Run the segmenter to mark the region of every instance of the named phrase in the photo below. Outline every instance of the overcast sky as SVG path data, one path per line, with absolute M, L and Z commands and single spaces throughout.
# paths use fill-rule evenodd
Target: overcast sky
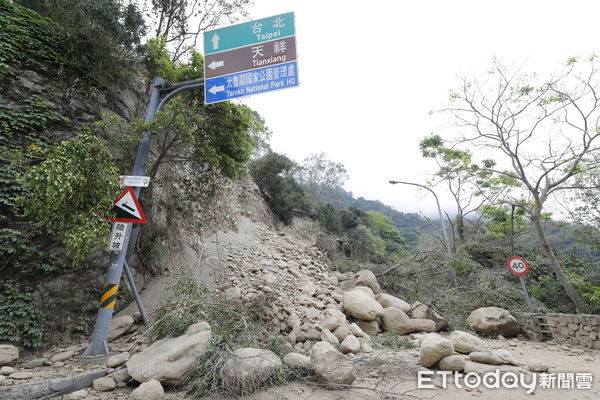
M 437 212 L 432 196 L 413 187 L 387 184 L 390 179 L 424 183 L 435 167 L 432 160 L 422 160 L 417 146 L 420 139 L 437 129 L 436 122 L 428 113 L 446 102 L 449 90 L 458 86 L 458 77 L 467 74 L 483 76 L 494 55 L 507 63 L 521 64 L 526 61 L 528 69 L 542 73 L 554 71 L 571 56 L 588 56 L 600 47 L 598 20 L 600 13 L 600 1 L 482 0 L 441 0 L 419 1 L 383 0 L 360 1 L 346 0 L 256 0 L 249 13 L 252 20 L 291 11 L 295 13 L 299 87 L 244 98 L 241 102 L 258 111 L 274 133 L 271 143 L 273 149 L 299 162 L 312 153 L 326 152 L 330 160 L 343 163 L 351 176 L 345 187 L 357 196 L 379 200 L 403 212 L 423 212 L 429 216 Z M 441 187 L 436 188 L 448 213 L 455 208 Z

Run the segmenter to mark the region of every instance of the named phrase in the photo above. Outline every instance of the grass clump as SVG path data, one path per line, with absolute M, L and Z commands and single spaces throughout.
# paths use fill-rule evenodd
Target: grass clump
M 221 371 L 225 363 L 236 349 L 244 347 L 252 347 L 271 350 L 281 358 L 292 350 L 286 338 L 278 332 L 268 329 L 267 321 L 261 320 L 261 308 L 269 304 L 268 300 L 258 299 L 252 303 L 236 303 L 228 301 L 224 296 L 212 294 L 205 288 L 199 286 L 193 279 L 184 278 L 175 285 L 176 294 L 171 302 L 157 309 L 153 317 L 156 322 L 151 327 L 147 337 L 153 341 L 168 337 L 175 337 L 183 334 L 190 325 L 203 320 L 207 321 L 211 326 L 212 338 L 208 351 L 197 359 L 195 371 L 183 387 L 193 399 L 218 394 L 239 395 L 223 384 Z M 266 386 L 284 384 L 289 380 L 290 372 L 282 366 L 279 371 L 265 383 Z
M 412 340 L 409 337 L 400 335 L 396 332 L 392 331 L 387 331 L 380 335 L 380 338 L 379 338 L 381 346 L 384 347 L 396 350 L 397 349 L 412 349 L 416 347 Z

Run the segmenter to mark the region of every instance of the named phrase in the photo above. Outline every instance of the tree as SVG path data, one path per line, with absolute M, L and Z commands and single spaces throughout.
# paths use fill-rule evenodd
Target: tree
M 303 160 L 302 167 L 298 174 L 298 181 L 305 187 L 307 196 L 311 200 L 316 203 L 320 198 L 320 194 L 324 191 L 331 190 L 336 187 L 341 187 L 348 178 L 345 167 L 341 163 L 337 163 L 327 160 L 326 153 L 322 152 L 318 154 L 313 154 Z
M 259 188 L 263 197 L 275 215 L 285 224 L 289 224 L 293 217 L 293 213 L 296 208 L 302 210 L 306 208 L 304 194 L 302 189 L 293 176 L 294 170 L 298 167 L 295 163 L 284 155 L 272 152 L 253 162 L 250 169 L 251 175 Z
M 150 14 L 155 37 L 164 37 L 171 50 L 172 58 L 175 62 L 186 51 L 188 46 L 196 48 L 200 33 L 217 25 L 224 21 L 231 23 L 235 22 L 240 16 L 245 17 L 249 14 L 243 9 L 250 4 L 250 0 L 151 0 L 151 7 Z
M 598 95 L 600 84 L 596 57 L 592 56 L 584 63 L 571 58 L 562 70 L 546 79 L 540 79 L 536 74 L 527 74 L 518 69 L 512 70 L 494 60 L 488 79 L 482 81 L 466 77 L 462 79 L 460 88 L 450 94 L 450 105 L 444 110 L 451 115 L 462 133 L 456 140 L 457 145 L 471 146 L 479 152 L 484 150 L 495 155 L 497 160 L 509 167 L 510 171 L 490 170 L 517 180 L 521 186 L 521 199 L 514 203 L 524 209 L 534 227 L 555 274 L 578 312 L 588 312 L 588 306 L 576 291 L 566 275 L 549 242 L 541 222 L 543 209 L 550 197 L 559 190 L 572 186 L 572 182 L 593 154 L 597 154 L 598 122 L 600 115 L 600 99 Z
M 423 157 L 434 159 L 438 167 L 434 179 L 430 184 L 434 186 L 443 182 L 454 198 L 457 209 L 454 225 L 450 219 L 449 221 L 452 227 L 453 238 L 457 231 L 459 244 L 465 242 L 465 221 L 471 213 L 479 212 L 478 223 L 485 214 L 488 208 L 511 187 L 515 185 L 515 180 L 493 172 L 489 169 L 495 167 L 495 162 L 488 158 L 479 163 L 475 162 L 470 151 L 448 147 L 444 140 L 438 135 L 433 135 L 423 139 L 420 143 L 420 147 Z M 454 241 L 456 246 L 456 237 Z

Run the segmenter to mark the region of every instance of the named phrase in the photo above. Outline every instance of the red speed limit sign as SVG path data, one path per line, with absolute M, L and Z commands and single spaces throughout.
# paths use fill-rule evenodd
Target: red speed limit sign
M 524 258 L 516 256 L 511 256 L 507 261 L 507 266 L 511 273 L 515 275 L 520 276 L 528 274 L 530 270 L 530 266 Z

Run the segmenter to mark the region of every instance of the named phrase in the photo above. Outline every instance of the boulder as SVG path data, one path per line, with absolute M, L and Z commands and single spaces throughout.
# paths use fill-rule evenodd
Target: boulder
M 422 303 L 416 301 L 411 307 L 411 314 L 412 318 L 417 319 L 426 319 L 433 320 L 436 325 L 436 331 L 444 330 L 444 329 L 448 328 L 448 323 L 446 319 L 438 313 L 429 307 Z
M 18 348 L 12 345 L 0 345 L 0 366 L 10 365 L 14 365 L 19 357 L 19 353 Z
M 364 331 L 362 330 L 360 326 L 355 323 L 351 323 L 349 327 L 350 331 L 353 335 L 358 337 L 362 337 L 366 335 Z
M 343 306 L 347 314 L 351 315 L 353 317 L 361 320 L 372 321 L 379 317 L 383 314 L 383 307 L 374 299 L 364 292 L 359 290 L 353 290 L 344 294 L 343 302 Z
M 372 336 L 377 335 L 380 331 L 380 329 L 378 321 L 374 320 L 375 321 L 367 321 L 357 320 L 356 323 L 363 332 L 367 334 Z
M 357 377 L 355 369 L 351 362 L 340 352 L 327 342 L 318 342 L 311 348 L 310 353 L 311 364 L 312 368 L 318 377 L 327 384 L 334 385 L 350 385 Z
M 473 335 L 463 331 L 455 330 L 450 334 L 448 338 L 453 344 L 455 351 L 462 353 L 468 354 L 474 352 L 478 352 L 484 351 L 487 347 L 483 340 Z
M 384 331 L 394 331 L 401 335 L 409 334 L 415 330 L 414 322 L 401 310 L 395 307 L 388 307 L 383 310 L 382 322 Z
M 321 332 L 320 338 L 322 341 L 326 341 L 337 347 L 340 343 L 339 339 L 330 331 L 327 329 L 323 329 Z
M 460 372 L 464 370 L 466 362 L 464 356 L 456 355 L 452 355 L 442 358 L 439 362 L 439 369 L 446 371 L 456 371 Z
M 108 338 L 109 342 L 114 340 L 128 331 L 132 327 L 135 322 L 132 316 L 126 315 L 121 316 L 113 318 L 111 321 Z
M 283 358 L 283 363 L 294 369 L 302 371 L 308 371 L 312 370 L 311 364 L 310 357 L 304 355 L 296 352 L 292 352 L 287 354 Z
M 348 335 L 342 342 L 340 345 L 340 351 L 345 354 L 348 353 L 357 353 L 359 352 L 361 348 L 361 344 L 358 338 L 353 335 Z
M 414 329 L 415 332 L 433 332 L 437 331 L 435 322 L 433 320 L 425 319 L 413 319 Z
M 108 391 L 112 390 L 116 387 L 116 383 L 112 377 L 108 376 L 106 377 L 98 378 L 93 381 L 92 386 L 93 389 L 99 391 Z
M 154 379 L 165 385 L 176 385 L 182 383 L 193 371 L 197 358 L 207 351 L 211 338 L 210 326 L 204 321 L 190 326 L 184 335 L 174 338 L 167 338 L 155 342 L 141 352 L 132 357 L 126 364 L 130 374 L 137 382 L 144 382 Z
M 511 364 L 516 366 L 520 366 L 523 364 L 518 361 L 514 359 L 514 358 L 509 351 L 503 349 L 499 349 L 495 351 L 493 353 L 502 359 L 504 363 Z
M 366 286 L 356 286 L 351 290 L 359 290 L 364 292 L 370 296 L 371 298 L 375 299 L 375 295 L 372 289 Z
M 466 321 L 469 327 L 476 332 L 491 335 L 514 336 L 520 331 L 519 326 L 515 318 L 507 310 L 497 307 L 484 307 L 475 310 L 470 314 Z
M 374 293 L 374 294 L 378 294 L 382 293 L 381 288 L 374 274 L 371 270 L 366 269 L 359 271 L 357 278 L 355 280 L 355 286 L 365 286 L 370 288 Z
M 351 330 L 345 326 L 341 326 L 339 327 L 333 331 L 333 333 L 340 343 L 341 342 L 349 335 L 352 334 Z
M 424 336 L 420 345 L 419 357 L 422 365 L 426 367 L 430 367 L 436 365 L 441 359 L 454 354 L 454 349 L 451 341 L 435 333 L 431 333 Z
M 106 360 L 106 365 L 110 368 L 116 368 L 122 365 L 127 361 L 129 360 L 129 354 L 127 353 L 121 353 L 113 356 L 112 356 Z
M 411 305 L 403 300 L 388 294 L 382 293 L 377 296 L 377 300 L 384 308 L 391 307 L 396 307 L 402 310 L 403 312 L 408 313 L 411 311 Z
M 486 352 L 473 352 L 469 354 L 469 359 L 472 361 L 481 363 L 485 364 L 496 365 L 500 365 L 505 362 L 497 355 L 492 353 Z
M 328 329 L 333 332 L 338 327 L 346 325 L 347 321 L 344 313 L 336 309 L 329 308 L 323 311 L 323 320 L 321 323 L 321 327 Z
M 159 381 L 153 379 L 143 383 L 131 393 L 129 399 L 132 400 L 163 400 L 165 397 L 164 389 Z
M 8 376 L 16 372 L 15 368 L 7 366 L 4 366 L 0 368 L 0 375 Z M 46 360 L 44 359 L 43 359 L 41 360 Z
M 221 377 L 225 388 L 230 391 L 237 394 L 243 394 L 253 392 L 278 371 L 282 365 L 280 358 L 273 352 L 269 350 L 247 347 L 235 350 L 230 358 L 226 360 L 221 370 Z

